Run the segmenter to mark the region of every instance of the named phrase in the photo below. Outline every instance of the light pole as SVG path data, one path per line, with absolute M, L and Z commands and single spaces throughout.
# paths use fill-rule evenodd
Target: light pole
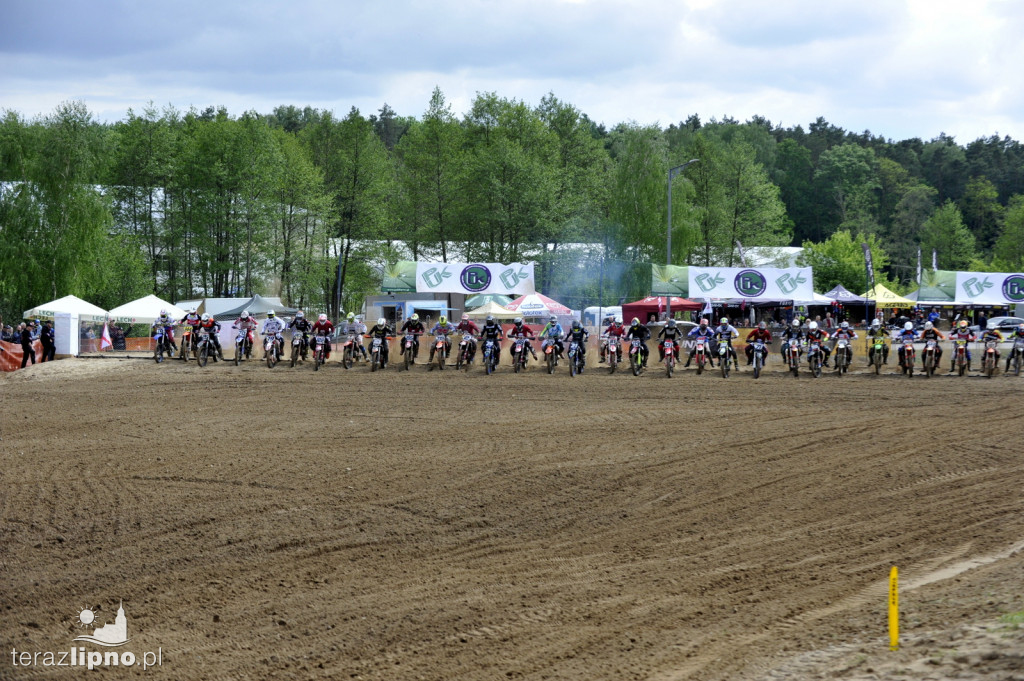
M 672 181 L 675 176 L 679 174 L 689 166 L 699 161 L 699 159 L 693 159 L 683 164 L 669 169 L 668 174 L 668 208 L 667 251 L 666 266 L 671 265 L 671 248 L 672 226 Z M 669 319 L 671 319 L 671 293 L 667 297 L 667 314 Z

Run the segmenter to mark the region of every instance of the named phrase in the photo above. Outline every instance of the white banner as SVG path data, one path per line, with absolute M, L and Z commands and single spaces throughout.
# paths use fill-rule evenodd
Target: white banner
M 978 305 L 1007 305 L 1017 303 L 1024 303 L 1024 273 L 956 272 L 956 288 L 955 301 Z
M 688 271 L 689 277 L 689 296 L 717 298 L 722 299 L 741 298 L 749 300 L 810 300 L 814 298 L 812 268 L 704 268 L 691 266 Z
M 534 267 L 532 263 L 514 263 L 507 265 L 500 263 L 428 263 L 416 262 L 416 292 L 462 293 L 469 295 L 494 293 L 518 296 L 535 292 Z

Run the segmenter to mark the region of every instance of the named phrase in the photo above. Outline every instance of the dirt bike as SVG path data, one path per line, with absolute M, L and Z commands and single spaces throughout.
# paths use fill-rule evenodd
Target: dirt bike
M 318 371 L 321 365 L 323 365 L 326 361 L 326 354 L 328 337 L 325 332 L 318 332 L 312 341 L 313 349 L 314 371 Z
M 185 361 L 189 361 L 189 355 L 194 352 L 198 358 L 197 348 L 193 347 L 193 326 L 186 324 L 181 327 L 182 331 L 181 338 L 181 346 L 179 352 L 179 358 Z
M 376 336 L 372 338 L 370 352 L 371 372 L 375 372 L 379 368 L 384 368 L 383 353 L 383 345 L 385 340 Z
M 172 352 L 168 331 L 168 327 L 159 327 L 155 333 L 154 338 L 156 342 L 155 353 L 155 359 L 156 363 L 162 363 L 164 354 L 171 358 Z
M 439 369 L 443 371 L 447 357 L 448 347 L 447 335 L 439 333 L 435 335 L 434 342 L 433 355 Z
M 958 376 L 964 376 L 967 369 L 967 345 L 968 341 L 958 339 L 954 341 L 954 364 L 957 368 Z
M 456 369 L 464 369 L 468 371 L 470 362 L 471 351 L 476 341 L 473 335 L 469 333 L 464 333 L 459 344 L 459 348 L 457 356 Z
M 987 378 L 992 378 L 996 371 L 998 364 L 998 358 L 997 354 L 998 344 L 998 340 L 986 340 L 982 361 L 982 372 Z
M 265 341 L 265 358 L 267 367 L 272 369 L 281 358 L 282 354 L 280 343 L 275 334 L 271 333 L 266 336 Z
M 666 375 L 669 379 L 673 376 L 676 364 L 675 349 L 676 346 L 673 340 L 666 338 L 663 344 L 664 356 L 664 360 L 666 371 Z
M 352 368 L 356 357 L 359 352 L 357 345 L 359 336 L 356 334 L 349 333 L 342 347 L 342 365 L 347 370 Z
M 197 360 L 200 367 L 205 367 L 212 352 L 216 362 L 216 355 L 214 350 L 213 350 L 209 332 L 201 328 L 198 333 L 194 334 L 197 338 L 195 351 Z
M 404 336 L 402 345 L 405 369 L 408 371 L 414 363 L 416 336 L 420 334 L 413 333 L 409 333 Z
M 794 338 L 793 340 L 789 341 L 785 353 L 787 364 L 794 377 L 799 376 L 800 350 L 799 342 Z
M 549 339 L 544 341 L 542 348 L 545 358 L 546 367 L 549 374 L 553 374 L 555 368 L 557 364 L 557 343 L 554 339 Z
M 707 341 L 699 337 L 696 341 L 694 358 L 696 362 L 696 369 L 698 375 L 702 374 L 707 360 Z
M 823 352 L 820 343 L 816 342 L 809 342 L 807 355 L 809 368 L 815 378 L 821 377 L 823 362 Z
M 498 341 L 491 339 L 485 339 L 482 350 L 484 361 L 484 366 L 485 370 L 488 375 L 492 374 L 496 367 L 499 355 L 498 350 L 499 350 Z
M 872 365 L 877 376 L 880 372 L 885 354 L 886 348 L 885 340 L 880 337 L 875 337 L 872 342 Z
M 243 354 L 246 359 L 251 358 L 252 342 L 249 333 L 246 329 L 240 329 L 235 341 L 235 351 L 234 362 L 237 367 L 242 360 Z
M 609 373 L 614 374 L 617 364 L 619 360 L 620 344 L 618 337 L 614 336 L 609 336 L 607 340 L 605 354 L 609 367 Z
M 902 372 L 910 377 L 913 377 L 915 358 L 916 354 L 913 343 L 912 341 L 902 341 L 903 361 Z
M 835 359 L 835 369 L 839 376 L 847 373 L 851 360 L 851 352 L 848 339 L 838 339 L 833 350 Z
M 731 356 L 731 343 L 725 340 L 719 341 L 718 347 L 719 359 L 721 374 L 723 378 L 728 378 L 730 373 L 732 357 Z
M 296 364 L 300 357 L 305 361 L 307 350 L 305 335 L 302 331 L 293 331 L 291 346 L 291 367 L 295 367 Z
M 641 355 L 642 343 L 639 339 L 632 339 L 630 344 L 629 355 L 630 368 L 634 376 L 639 376 L 643 369 L 642 364 L 643 359 Z
M 752 355 L 753 377 L 756 379 L 760 377 L 766 353 L 766 347 L 764 342 L 760 340 L 755 340 L 752 344 Z
M 923 368 L 927 377 L 932 377 L 937 366 L 937 342 L 934 340 L 927 340 L 923 351 L 922 360 Z
M 1012 352 L 1011 362 L 1015 376 L 1019 376 L 1021 371 L 1021 365 L 1024 360 L 1024 339 L 1019 338 L 1015 340 Z
M 521 336 L 515 338 L 511 349 L 512 353 L 512 361 L 514 372 L 519 373 L 526 365 L 527 357 L 526 338 Z
M 571 377 L 583 372 L 585 364 L 585 356 L 579 343 L 575 341 L 570 341 L 569 347 L 567 353 L 569 360 L 569 372 Z

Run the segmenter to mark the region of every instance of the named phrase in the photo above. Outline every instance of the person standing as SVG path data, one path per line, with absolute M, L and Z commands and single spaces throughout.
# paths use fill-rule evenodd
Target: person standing
M 53 361 L 55 356 L 55 338 L 52 320 L 46 320 L 43 325 L 40 336 L 40 340 L 42 347 L 42 356 L 39 362 Z
M 35 363 L 35 352 L 32 346 L 32 330 L 31 326 L 35 326 L 33 321 L 28 324 L 22 323 L 20 326 L 20 341 L 22 348 L 23 355 L 21 368 L 25 368 L 30 359 L 33 366 Z

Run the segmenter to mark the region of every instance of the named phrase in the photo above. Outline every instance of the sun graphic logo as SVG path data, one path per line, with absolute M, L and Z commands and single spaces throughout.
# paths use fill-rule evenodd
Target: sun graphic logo
M 109 647 L 114 647 L 123 645 L 129 641 L 127 634 L 127 621 L 122 602 L 119 606 L 114 623 L 104 625 L 94 630 L 92 635 L 83 635 L 76 637 L 74 641 L 83 641 Z M 95 614 L 90 608 L 85 608 L 80 611 L 78 618 L 80 626 L 87 627 L 95 622 Z

